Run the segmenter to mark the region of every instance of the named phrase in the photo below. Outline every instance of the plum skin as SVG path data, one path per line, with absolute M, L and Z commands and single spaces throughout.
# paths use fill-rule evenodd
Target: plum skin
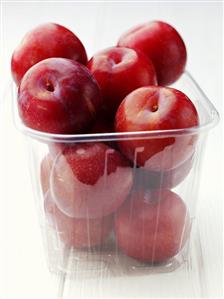
M 48 58 L 55 57 L 68 58 L 86 65 L 87 61 L 87 57 L 85 49 L 82 43 L 76 35 L 68 29 L 58 24 L 52 23 L 46 23 L 38 26 L 33 29 L 26 34 L 14 52 L 11 59 L 11 70 L 15 83 L 19 85 L 24 75 L 28 69 L 40 61 Z
M 43 159 L 41 165 L 41 183 L 43 191 L 49 189 L 53 199 L 61 211 L 69 217 L 78 218 L 88 217 L 89 218 L 97 218 L 105 216 L 114 212 L 127 198 L 132 187 L 133 181 L 133 173 L 129 161 L 116 150 L 100 142 L 98 143 L 83 143 L 67 146 L 55 156 L 50 154 Z
M 125 33 L 121 36 L 118 42 L 118 46 L 131 48 L 136 50 L 141 51 L 152 61 L 155 67 L 158 81 L 158 85 L 166 86 L 171 84 L 175 82 L 181 75 L 184 71 L 186 63 L 187 57 L 187 53 L 185 45 L 183 40 L 178 32 L 170 25 L 164 22 L 160 21 L 153 21 L 140 25 L 136 26 Z
M 87 217 L 78 219 L 69 217 L 62 212 L 57 206 L 53 200 L 51 196 L 49 191 L 45 194 L 44 205 L 46 219 L 51 226 L 55 229 L 59 237 L 64 244 L 71 247 L 80 248 L 89 248 L 97 246 L 105 242 L 111 233 L 113 226 L 113 214 L 109 215 L 102 218 L 97 218 L 91 219 Z
M 136 89 L 143 86 L 153 85 L 157 85 L 157 80 L 154 66 L 150 60 L 144 54 L 129 48 L 119 47 L 111 47 L 96 53 L 90 60 L 87 65 L 87 66 L 96 79 L 102 91 L 103 99 L 103 105 L 108 115 L 109 115 L 112 120 L 118 107 L 121 102 L 127 94 Z
M 120 105 L 116 113 L 115 120 L 115 131 L 118 132 L 158 131 L 163 131 L 175 129 L 181 129 L 195 127 L 199 125 L 199 119 L 197 111 L 194 105 L 186 95 L 177 89 L 158 86 L 149 86 L 136 89 L 136 90 L 127 95 Z M 132 140 L 119 140 L 118 143 L 121 152 L 136 165 L 143 167 L 147 170 L 152 171 L 160 171 L 158 172 L 168 171 L 179 166 L 186 161 L 193 155 L 197 138 L 196 134 L 182 135 L 172 135 L 165 137 L 161 134 L 155 137 Z
M 60 134 L 70 134 L 81 133 L 87 129 L 95 119 L 98 110 L 102 102 L 102 96 L 98 84 L 86 67 L 72 60 L 63 58 L 48 58 L 36 64 L 29 69 L 24 76 L 18 90 L 18 105 L 20 117 L 26 126 L 33 129 L 44 132 Z
M 175 256 L 184 246 L 189 236 L 190 230 L 190 217 L 186 206 L 182 199 L 177 194 L 165 188 L 164 190 L 144 191 L 133 192 L 129 200 L 124 203 L 115 215 L 115 233 L 117 244 L 122 251 L 129 256 L 143 262 L 156 263 L 161 263 Z

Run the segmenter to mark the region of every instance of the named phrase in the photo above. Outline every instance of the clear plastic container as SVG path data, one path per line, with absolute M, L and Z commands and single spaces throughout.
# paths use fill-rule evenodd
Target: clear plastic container
M 195 105 L 199 115 L 200 126 L 192 128 L 162 131 L 144 132 L 90 134 L 80 135 L 59 135 L 40 132 L 25 127 L 18 116 L 16 97 L 16 87 L 13 88 L 14 110 L 14 119 L 17 128 L 25 134 L 28 147 L 30 152 L 29 161 L 33 187 L 33 192 L 36 202 L 50 271 L 58 273 L 64 273 L 78 280 L 95 278 L 106 279 L 114 277 L 177 272 L 184 267 L 186 273 L 192 259 L 190 240 L 197 239 L 194 228 L 197 206 L 200 175 L 200 170 L 206 138 L 209 130 L 217 124 L 219 117 L 215 108 L 188 72 L 185 72 L 179 80 L 172 86 L 182 91 L 190 98 Z M 145 148 L 138 148 L 135 153 L 134 163 L 129 166 L 122 164 L 114 168 L 113 161 L 120 158 L 115 157 L 118 153 L 117 143 L 129 140 L 161 140 L 165 138 L 172 138 L 173 142 L 170 147 L 164 149 L 152 164 L 155 169 L 150 172 L 136 165 L 137 157 Z M 69 148 L 76 148 L 76 152 L 80 155 L 91 147 L 100 152 L 95 161 L 92 157 L 88 163 L 84 162 L 75 168 L 71 166 L 75 158 Z M 136 217 L 141 217 L 138 211 L 138 204 L 133 198 L 143 198 L 142 204 L 144 212 L 151 215 L 148 220 L 135 223 Z M 170 172 L 159 171 L 165 164 L 177 160 L 179 154 L 184 155 L 183 162 Z M 91 180 L 92 173 L 97 173 L 96 179 Z M 126 229 L 130 225 L 132 229 Z M 137 240 L 141 243 L 136 244 Z

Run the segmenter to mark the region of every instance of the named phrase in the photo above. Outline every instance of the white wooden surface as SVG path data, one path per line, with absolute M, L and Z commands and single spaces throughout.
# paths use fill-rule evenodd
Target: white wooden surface
M 87 47 L 89 55 L 100 48 L 113 45 L 121 32 L 134 24 L 150 19 L 160 19 L 168 21 L 178 28 L 185 40 L 188 50 L 188 68 L 221 113 L 223 105 L 222 82 L 222 49 L 221 18 L 222 4 L 213 2 L 209 3 L 185 3 L 128 3 L 124 4 L 68 3 L 48 3 L 44 2 L 34 3 L 11 3 L 4 1 L 1 5 L 1 43 L 0 68 L 1 72 L 0 127 L 1 144 L 0 149 L 0 163 L 1 167 L 0 178 L 0 198 L 1 202 L 0 217 L 0 297 L 6 298 L 17 297 L 27 298 L 34 297 L 55 297 L 59 295 L 78 297 L 83 286 L 69 280 L 65 280 L 62 291 L 59 278 L 49 273 L 46 265 L 40 231 L 34 203 L 26 161 L 26 151 L 22 136 L 13 127 L 10 108 L 8 104 L 10 97 L 8 93 L 7 83 L 10 75 L 10 56 L 13 49 L 26 31 L 40 22 L 54 21 L 65 25 L 77 32 Z M 223 266 L 222 249 L 223 191 L 221 185 L 223 174 L 223 151 L 222 147 L 223 129 L 223 124 L 221 123 L 210 133 L 204 158 L 204 164 L 202 170 L 200 190 L 200 198 L 198 210 L 198 221 L 203 253 L 206 276 L 207 297 L 213 297 L 222 296 L 222 270 Z M 138 297 L 145 296 L 145 287 L 148 282 L 146 277 L 141 276 L 128 280 L 122 279 L 115 284 L 117 288 L 121 285 L 128 287 L 124 296 L 133 296 L 137 293 Z M 107 296 L 113 296 L 116 292 L 115 287 L 107 290 Z M 132 285 L 133 289 L 131 294 L 128 285 Z M 85 285 L 85 291 L 88 295 L 88 285 Z

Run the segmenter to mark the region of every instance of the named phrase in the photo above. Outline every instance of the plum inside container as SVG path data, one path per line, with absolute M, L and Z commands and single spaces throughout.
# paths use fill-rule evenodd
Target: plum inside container
M 199 118 L 199 125 L 191 128 L 156 131 L 148 131 L 121 133 L 100 133 L 65 135 L 40 132 L 26 127 L 20 120 L 17 108 L 16 89 L 13 85 L 13 114 L 16 127 L 24 134 L 29 152 L 29 167 L 41 230 L 45 247 L 49 270 L 60 275 L 65 274 L 80 281 L 103 279 L 102 289 L 114 284 L 116 288 L 117 280 L 149 277 L 149 285 L 153 291 L 153 280 L 162 277 L 161 281 L 173 275 L 181 284 L 181 277 L 193 271 L 189 265 L 200 257 L 200 253 L 194 249 L 198 231 L 193 227 L 197 213 L 198 191 L 201 166 L 208 132 L 217 124 L 219 117 L 216 109 L 189 73 L 185 72 L 177 82 L 172 86 L 184 92 L 195 105 Z M 164 141 L 170 141 L 142 163 L 141 162 L 148 143 L 164 145 Z M 136 144 L 131 160 L 126 157 L 118 145 L 122 144 Z M 200 273 L 196 271 L 192 275 L 192 279 L 200 280 Z

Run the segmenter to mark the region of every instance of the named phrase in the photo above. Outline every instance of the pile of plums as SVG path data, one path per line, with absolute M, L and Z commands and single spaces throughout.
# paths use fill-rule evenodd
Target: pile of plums
M 159 21 L 153 21 L 133 28 L 121 36 L 116 46 L 102 50 L 88 60 L 85 48 L 77 36 L 65 27 L 52 23 L 43 24 L 28 32 L 12 55 L 11 68 L 14 80 L 18 86 L 18 109 L 22 121 L 29 128 L 47 133 L 53 138 L 54 134 L 66 134 L 60 143 L 52 142 L 47 144 L 49 149 L 40 166 L 40 178 L 44 199 L 45 214 L 48 222 L 57 232 L 62 242 L 67 246 L 85 249 L 94 247 L 99 248 L 113 233 L 117 245 L 125 254 L 144 262 L 163 262 L 177 254 L 185 244 L 190 232 L 190 217 L 185 202 L 171 190 L 185 179 L 192 167 L 197 137 L 189 134 L 171 134 L 176 130 L 199 126 L 199 118 L 195 106 L 183 92 L 167 86 L 175 82 L 184 71 L 187 57 L 184 43 L 178 32 L 169 24 Z M 101 133 L 85 142 L 66 143 L 66 135 L 71 134 L 93 134 Z M 99 141 L 99 136 L 110 136 L 106 133 L 111 133 L 112 139 Z

